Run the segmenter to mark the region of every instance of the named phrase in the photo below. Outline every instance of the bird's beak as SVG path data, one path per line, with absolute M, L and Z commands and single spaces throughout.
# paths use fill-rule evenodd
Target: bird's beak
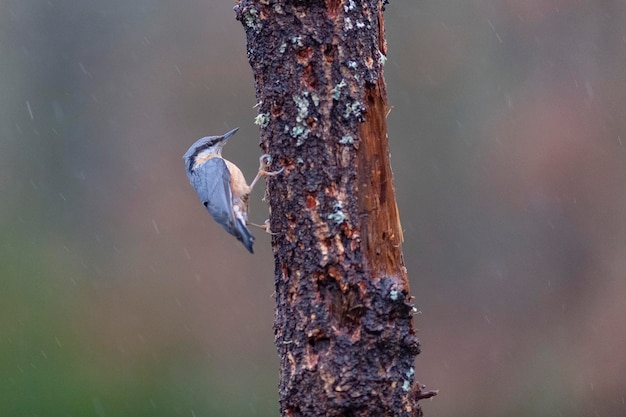
M 225 144 L 227 142 L 228 138 L 234 135 L 239 129 L 238 127 L 237 127 L 223 135 L 222 142 Z

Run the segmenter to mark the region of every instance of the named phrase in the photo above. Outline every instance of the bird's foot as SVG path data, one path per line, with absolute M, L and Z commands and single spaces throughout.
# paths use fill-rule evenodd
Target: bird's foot
M 272 163 L 272 159 L 271 155 L 267 154 L 262 154 L 259 159 L 260 163 L 259 170 L 259 174 L 263 176 L 274 176 L 279 174 L 283 172 L 284 171 L 284 167 L 277 171 L 267 171 L 266 168 Z
M 258 173 L 250 185 L 251 190 L 261 177 L 270 176 L 276 176 L 284 171 L 284 167 L 277 171 L 269 171 L 266 169 L 272 162 L 272 157 L 268 154 L 263 154 L 259 159 L 260 164 Z
M 270 228 L 270 221 L 268 218 L 264 223 L 263 225 L 248 222 L 250 225 L 258 227 L 262 229 L 267 233 L 271 235 L 276 235 L 279 233 L 272 232 Z

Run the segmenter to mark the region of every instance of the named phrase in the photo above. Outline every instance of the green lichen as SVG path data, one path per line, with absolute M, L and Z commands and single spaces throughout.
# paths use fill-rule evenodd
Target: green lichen
M 328 215 L 328 219 L 339 225 L 340 224 L 344 222 L 346 218 L 345 214 L 341 211 L 337 211 L 339 212 L 335 212 Z
M 332 221 L 336 224 L 338 225 L 344 223 L 347 218 L 346 214 L 343 211 L 343 205 L 341 201 L 337 201 L 334 205 L 333 207 L 334 211 L 333 213 L 327 215 L 327 218 Z
M 341 93 L 341 89 L 346 86 L 347 86 L 347 84 L 343 78 L 342 80 L 330 90 L 333 100 L 339 100 Z
M 311 98 L 313 102 L 313 103 L 316 107 L 320 105 L 319 104 L 320 100 L 318 95 L 314 93 L 311 93 Z
M 298 139 L 295 145 L 299 146 L 303 144 L 311 130 L 308 128 L 307 121 L 310 117 L 309 112 L 309 92 L 305 92 L 301 95 L 293 95 L 292 97 L 297 109 L 297 113 L 295 121 L 296 125 L 291 128 L 290 136 Z
M 301 123 L 305 122 L 308 116 L 308 112 L 309 102 L 307 97 L 308 93 L 307 91 L 303 96 L 293 95 L 292 98 L 297 107 L 298 111 L 296 118 L 296 123 Z
M 348 31 L 352 29 L 353 29 L 353 25 L 351 19 L 348 17 L 346 17 L 344 21 L 344 28 L 347 32 Z
M 302 47 L 303 46 L 302 41 L 302 37 L 298 35 L 299 36 L 295 36 L 291 37 L 291 43 L 296 45 L 300 47 Z
M 296 146 L 300 146 L 304 143 L 310 132 L 310 129 L 300 125 L 298 125 L 291 128 L 290 134 L 292 137 L 297 139 L 296 144 Z
M 243 16 L 245 25 L 251 28 L 257 32 L 261 31 L 262 25 L 258 16 L 258 12 L 255 8 L 251 7 L 244 10 Z
M 363 118 L 362 117 L 362 112 L 364 111 L 364 107 L 360 102 L 356 101 L 351 104 L 347 105 L 343 115 L 344 119 L 348 119 L 352 117 L 353 116 L 359 119 Z
M 270 114 L 268 113 L 260 113 L 255 117 L 254 122 L 255 124 L 260 126 L 264 128 L 269 124 L 270 118 Z
M 348 135 L 344 135 L 339 141 L 340 144 L 349 145 L 347 144 L 352 144 L 354 143 L 354 139 L 352 136 Z

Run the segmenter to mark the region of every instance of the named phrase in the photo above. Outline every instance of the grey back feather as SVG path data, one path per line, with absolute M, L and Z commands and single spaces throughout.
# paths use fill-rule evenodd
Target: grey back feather
M 190 182 L 197 193 L 201 201 L 216 222 L 221 225 L 226 231 L 234 236 L 243 243 L 248 250 L 253 253 L 252 247 L 254 238 L 245 225 L 240 220 L 235 218 L 232 209 L 232 194 L 230 186 L 230 173 L 223 159 L 219 158 L 212 158 L 202 164 L 193 170 L 187 170 L 187 174 Z

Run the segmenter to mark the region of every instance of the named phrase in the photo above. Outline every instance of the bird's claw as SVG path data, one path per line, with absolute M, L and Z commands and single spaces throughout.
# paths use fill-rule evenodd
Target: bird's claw
M 264 176 L 274 176 L 279 174 L 283 172 L 284 171 L 284 167 L 283 167 L 277 171 L 267 171 L 266 168 L 270 165 L 271 165 L 273 158 L 268 154 L 264 154 L 259 157 L 260 165 L 259 172 Z
M 267 165 L 271 164 L 273 158 L 272 158 L 270 154 L 262 154 L 259 159 L 260 163 L 262 167 Z
M 259 170 L 256 176 L 250 185 L 250 191 L 254 187 L 257 182 L 261 177 L 274 176 L 279 174 L 284 171 L 284 167 L 277 171 L 267 171 L 266 169 L 272 162 L 272 157 L 268 154 L 262 154 L 259 159 L 260 163 Z
M 248 224 L 258 227 L 262 229 L 267 233 L 271 235 L 276 235 L 279 233 L 275 233 L 271 231 L 270 226 L 270 221 L 268 218 L 264 223 L 263 225 L 252 223 L 249 222 Z

